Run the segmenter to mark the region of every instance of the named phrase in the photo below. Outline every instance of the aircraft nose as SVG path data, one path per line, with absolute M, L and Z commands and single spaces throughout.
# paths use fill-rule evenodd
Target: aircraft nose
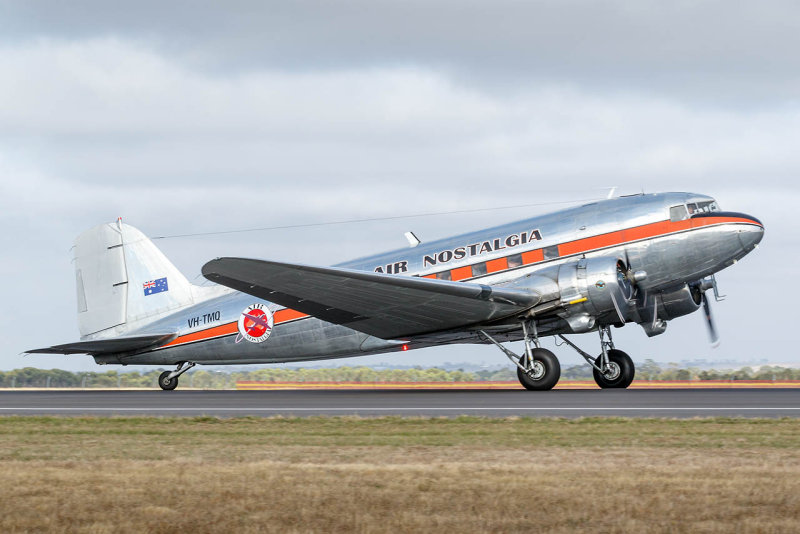
M 741 225 L 738 231 L 738 238 L 745 253 L 748 253 L 756 248 L 756 247 L 762 239 L 764 234 L 764 227 L 762 223 L 754 217 L 748 216 L 744 216 L 752 222 L 753 224 Z

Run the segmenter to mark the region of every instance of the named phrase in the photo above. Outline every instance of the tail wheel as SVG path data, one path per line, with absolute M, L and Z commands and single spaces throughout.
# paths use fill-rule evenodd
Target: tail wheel
M 158 380 L 158 383 L 162 390 L 168 391 L 173 390 L 177 387 L 178 383 L 178 377 L 168 378 L 172 371 L 166 371 L 161 373 Z
M 611 349 L 607 351 L 609 365 L 607 369 L 604 373 L 599 372 L 596 368 L 593 372 L 595 382 L 603 389 L 619 388 L 623 389 L 628 387 L 634 379 L 635 369 L 633 362 L 629 356 L 625 352 L 615 349 Z M 602 354 L 595 361 L 596 367 L 602 367 Z
M 540 348 L 536 348 L 532 350 L 533 361 L 529 364 L 527 355 L 522 356 L 520 364 L 528 370 L 524 371 L 518 367 L 517 372 L 518 378 L 520 382 L 527 390 L 537 391 L 553 389 L 560 377 L 560 364 L 556 356 L 549 350 Z

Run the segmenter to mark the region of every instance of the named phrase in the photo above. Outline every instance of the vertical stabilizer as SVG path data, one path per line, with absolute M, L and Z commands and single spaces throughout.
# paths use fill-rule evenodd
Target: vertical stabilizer
M 99 337 L 123 334 L 135 325 L 193 303 L 192 285 L 146 236 L 135 228 L 117 221 L 92 228 L 79 236 L 75 243 L 75 261 L 79 328 L 82 337 Z

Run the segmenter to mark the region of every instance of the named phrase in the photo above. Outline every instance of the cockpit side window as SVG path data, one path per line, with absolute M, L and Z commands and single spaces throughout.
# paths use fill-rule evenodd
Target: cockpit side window
M 670 212 L 670 221 L 674 222 L 683 220 L 688 218 L 688 213 L 686 205 L 680 204 L 682 205 L 674 206 L 670 207 L 669 214 Z

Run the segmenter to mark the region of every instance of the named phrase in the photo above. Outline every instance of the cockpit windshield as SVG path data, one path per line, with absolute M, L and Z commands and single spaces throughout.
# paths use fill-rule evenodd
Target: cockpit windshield
M 689 215 L 701 213 L 707 213 L 716 211 L 720 211 L 716 201 L 712 200 L 707 201 L 703 201 L 687 203 L 687 208 Z
M 696 200 L 698 201 L 689 202 L 670 207 L 669 213 L 671 222 L 683 220 L 696 215 L 713 212 L 720 211 L 719 207 L 715 200 Z

